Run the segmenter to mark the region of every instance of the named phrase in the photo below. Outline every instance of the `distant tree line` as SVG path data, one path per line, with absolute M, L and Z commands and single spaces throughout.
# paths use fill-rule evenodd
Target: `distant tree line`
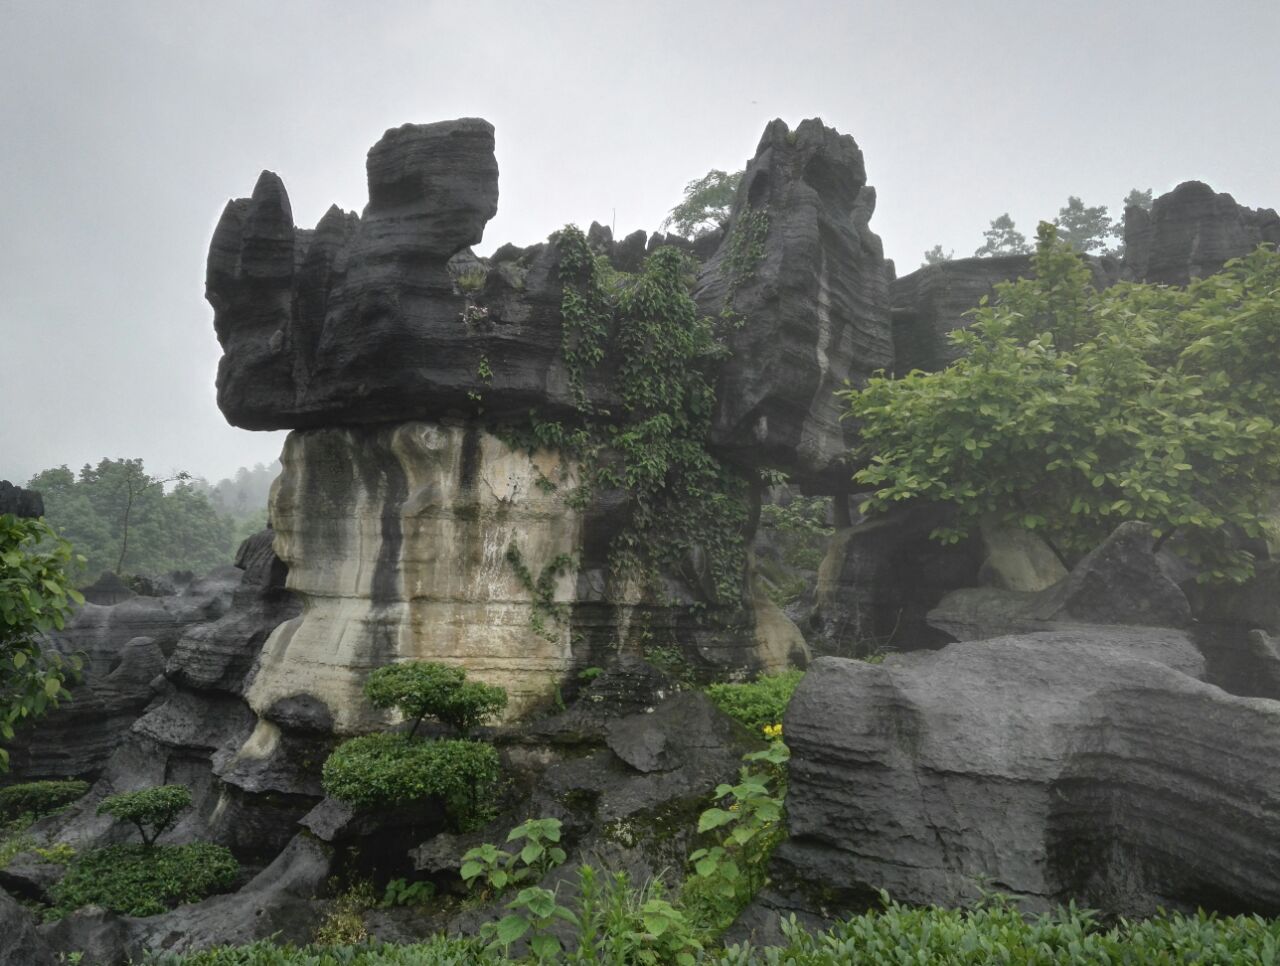
M 181 471 L 158 477 L 147 472 L 141 459 L 103 459 L 95 466 L 86 463 L 77 474 L 64 465 L 38 472 L 26 486 L 43 494 L 46 521 L 85 559 L 70 570 L 77 585 L 85 586 L 103 573 L 156 575 L 177 569 L 201 573 L 232 562 L 239 541 L 266 525 L 268 491 L 279 465 L 241 468 L 234 478 L 211 484 Z
M 1052 223 L 1056 230 L 1056 237 L 1078 254 L 1123 256 L 1123 225 L 1114 223 L 1105 205 L 1086 206 L 1078 196 L 1069 196 L 1067 204 L 1061 208 Z M 1019 232 L 1007 211 L 991 221 L 984 235 L 984 243 L 974 251 L 974 256 L 987 256 L 1031 254 L 1032 248 L 1023 232 Z M 1134 187 L 1124 199 L 1124 205 L 1150 210 L 1153 199 L 1152 189 L 1140 190 Z M 954 256 L 954 251 L 944 251 L 940 244 L 924 253 L 924 265 L 932 265 L 950 261 Z

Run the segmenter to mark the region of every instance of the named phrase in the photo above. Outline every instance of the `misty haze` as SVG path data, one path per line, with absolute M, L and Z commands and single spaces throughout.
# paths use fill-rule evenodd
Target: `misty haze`
M 1280 945 L 1280 471 L 1279 7 L 1265 2 L 1080 4 L 565 3 L 328 3 L 54 3 L 4 6 L 1 165 L 7 185 L 0 302 L 0 800 L 0 964 L 283 964 L 1270 963 Z

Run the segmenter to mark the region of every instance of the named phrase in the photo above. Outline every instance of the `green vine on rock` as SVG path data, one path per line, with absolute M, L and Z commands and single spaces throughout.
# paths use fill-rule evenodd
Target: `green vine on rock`
M 567 621 L 569 615 L 567 606 L 555 600 L 555 581 L 576 566 L 577 561 L 572 555 L 565 553 L 558 554 L 544 567 L 535 579 L 514 539 L 508 546 L 505 557 L 520 583 L 531 596 L 533 603 L 532 627 L 542 637 L 554 642 L 555 636 L 549 631 L 546 623 L 548 619 L 559 622 Z
M 754 209 L 747 205 L 742 209 L 731 228 L 728 240 L 728 250 L 725 260 L 728 280 L 720 316 L 726 320 L 734 317 L 734 305 L 738 290 L 743 283 L 753 276 L 765 253 L 764 243 L 769 229 L 769 218 L 766 210 Z M 736 323 L 740 326 L 743 320 L 739 318 Z

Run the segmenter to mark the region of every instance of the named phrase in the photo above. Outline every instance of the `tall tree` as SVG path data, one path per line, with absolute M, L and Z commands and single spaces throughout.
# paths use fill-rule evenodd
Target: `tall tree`
M 953 251 L 944 251 L 941 245 L 937 244 L 931 249 L 924 253 L 924 257 L 923 264 L 927 266 L 943 263 L 952 260 L 954 255 Z
M 714 168 L 702 177 L 688 183 L 685 188 L 683 200 L 672 209 L 660 227 L 686 237 L 695 237 L 713 230 L 728 219 L 743 171 L 728 173 Z
M 1124 200 L 1124 207 L 1138 207 L 1150 212 L 1153 202 L 1153 192 L 1150 188 L 1143 190 L 1132 188 Z
M 984 233 L 984 244 L 975 251 L 975 256 L 1024 254 L 1031 252 L 1025 236 L 1015 228 L 1015 224 L 1007 212 L 990 222 L 990 227 Z
M 1105 254 L 1109 239 L 1119 234 L 1119 229 L 1113 225 L 1106 206 L 1085 206 L 1079 197 L 1069 196 L 1067 205 L 1061 208 L 1054 222 L 1059 238 L 1077 252 L 1083 254 Z

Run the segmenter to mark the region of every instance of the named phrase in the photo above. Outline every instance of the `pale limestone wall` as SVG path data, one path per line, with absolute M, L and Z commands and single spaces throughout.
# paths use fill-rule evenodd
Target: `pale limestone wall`
M 247 698 L 257 713 L 273 718 L 272 706 L 290 697 L 322 702 L 337 734 L 363 730 L 380 722 L 360 693 L 368 671 L 396 660 L 418 659 L 465 665 L 471 677 L 507 688 L 513 715 L 549 699 L 571 660 L 568 624 L 548 619 L 541 634 L 532 626 L 532 599 L 504 555 L 514 539 L 535 579 L 559 553 L 575 554 L 581 540 L 581 513 L 565 502 L 576 481 L 573 466 L 562 481 L 560 456 L 549 451 L 527 456 L 479 428 L 415 422 L 392 426 L 295 431 L 287 439 L 271 503 L 276 552 L 289 567 L 288 586 L 304 599 L 303 616 L 276 629 L 265 646 Z M 556 581 L 555 600 L 571 604 L 577 579 L 572 570 Z M 559 484 L 553 491 L 536 485 L 548 477 Z

